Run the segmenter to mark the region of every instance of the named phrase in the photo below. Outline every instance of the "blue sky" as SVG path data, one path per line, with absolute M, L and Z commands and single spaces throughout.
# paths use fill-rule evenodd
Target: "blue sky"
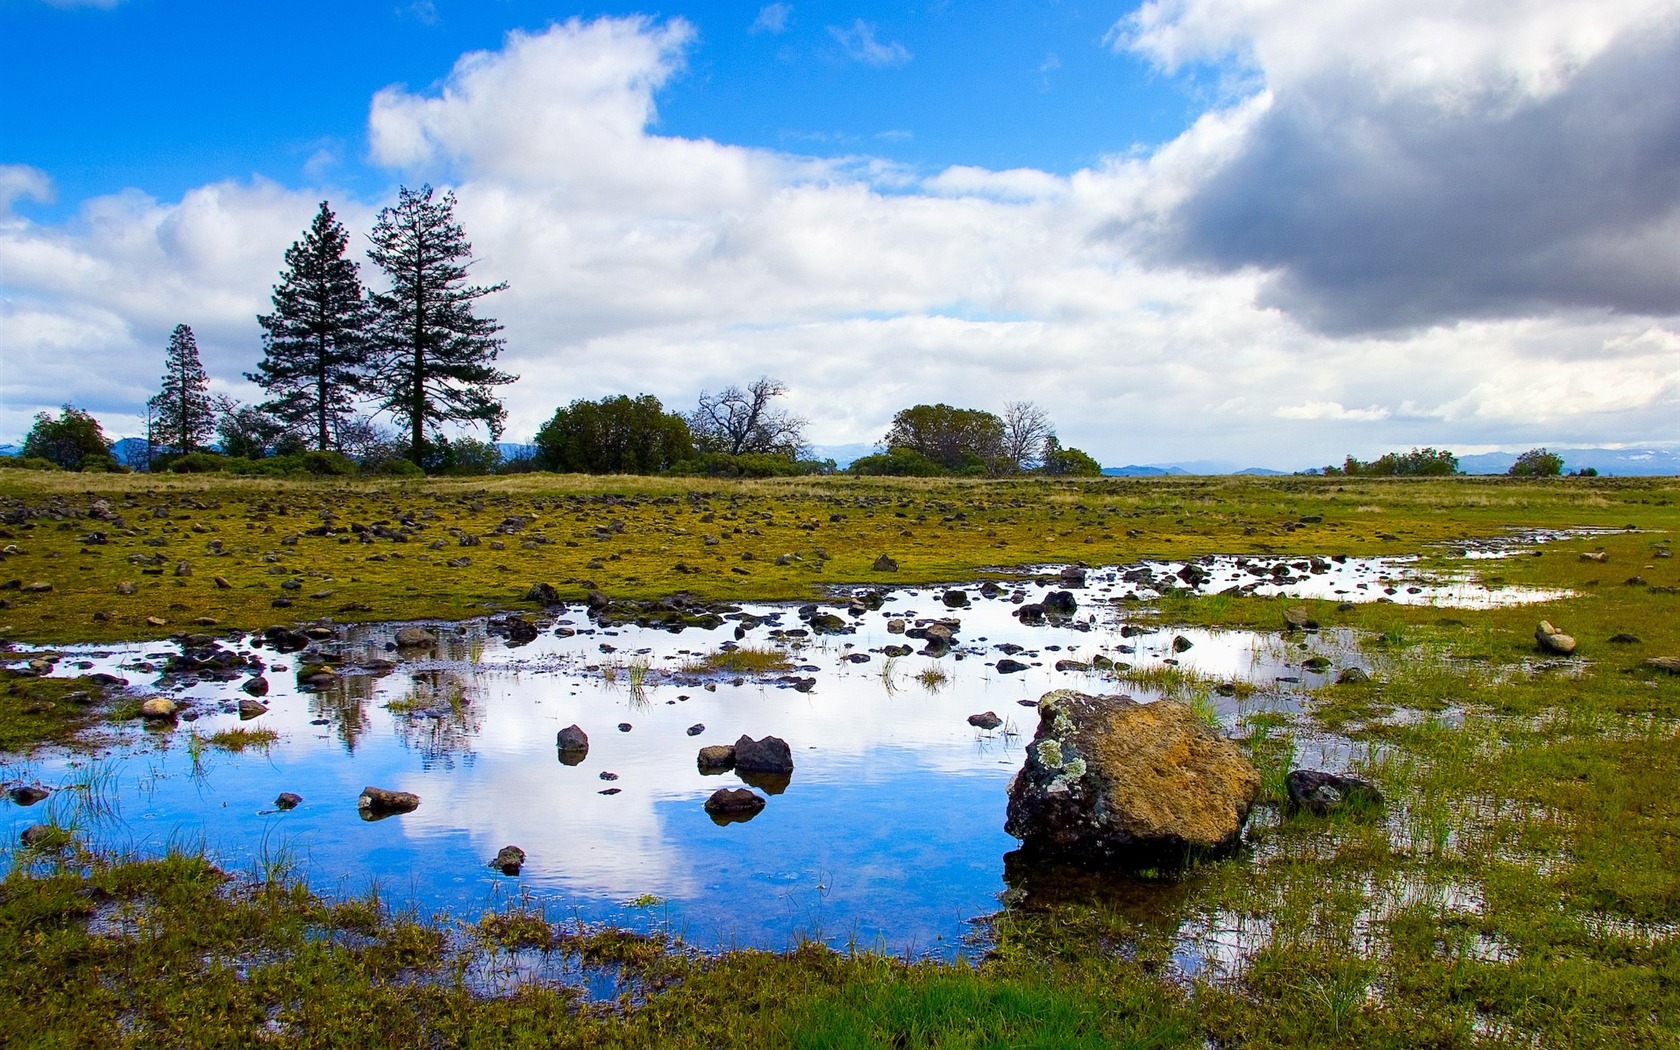
M 509 29 L 539 30 L 558 20 L 649 12 L 640 5 L 568 6 L 519 0 L 441 0 L 420 4 L 292 1 L 280 6 L 214 0 L 128 0 L 113 7 L 8 0 L 0 6 L 0 120 L 7 158 L 53 172 L 59 199 L 32 214 L 63 216 L 85 197 L 134 188 L 165 199 L 220 178 L 261 175 L 289 186 L 309 186 L 323 178 L 374 193 L 389 181 L 385 172 L 365 166 L 368 99 L 390 83 L 422 88 L 438 79 L 464 51 L 498 48 Z M 1124 6 L 978 0 L 911 7 L 889 4 L 690 4 L 653 13 L 682 16 L 698 31 L 687 69 L 660 93 L 658 132 L 828 157 L 867 154 L 935 171 L 952 164 L 1074 172 L 1114 153 L 1155 147 L 1180 133 L 1204 109 L 1201 87 L 1190 74 L 1168 76 L 1103 44 Z
M 22 435 L 34 413 L 69 401 L 98 415 L 113 434 L 136 433 L 174 325 L 192 325 L 217 391 L 245 400 L 281 255 L 328 198 L 359 246 L 400 184 L 451 188 L 486 281 L 510 284 L 481 307 L 505 325 L 509 438 L 523 439 L 572 398 L 648 392 L 684 410 L 705 390 L 775 375 L 821 445 L 876 441 L 898 408 L 933 400 L 993 410 L 1028 399 L 1047 409 L 1065 441 L 1111 464 L 1202 458 L 1293 469 L 1427 443 L 1463 451 L 1672 443 L 1680 393 L 1680 0 L 1319 0 L 1147 0 L 1137 3 L 811 3 L 558 6 L 515 0 L 258 5 L 194 0 L 0 0 L 0 441 Z

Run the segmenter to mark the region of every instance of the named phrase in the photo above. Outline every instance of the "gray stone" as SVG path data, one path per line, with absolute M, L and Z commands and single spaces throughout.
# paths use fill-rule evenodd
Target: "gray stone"
M 790 775 L 794 769 L 790 746 L 783 740 L 773 735 L 756 740 L 743 734 L 734 745 L 735 766 L 738 771 Z
M 1382 806 L 1383 798 L 1379 790 L 1371 783 L 1359 778 L 1314 770 L 1296 769 L 1287 773 L 1286 782 L 1291 806 L 1322 816 L 1344 808 L 1374 809 Z
M 420 802 L 419 796 L 413 793 L 383 789 L 373 786 L 366 786 L 357 801 L 358 809 L 364 820 L 372 820 L 391 815 L 410 812 L 417 808 Z

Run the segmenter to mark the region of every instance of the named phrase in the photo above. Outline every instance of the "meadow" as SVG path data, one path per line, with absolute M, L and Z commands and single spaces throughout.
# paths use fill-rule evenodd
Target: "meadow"
M 0 1012 L 8 1045 L 1047 1047 L 1676 1046 L 1680 1033 L 1680 681 L 1660 660 L 1680 656 L 1680 569 L 1670 557 L 1680 480 L 1656 478 L 1176 478 L 982 481 L 815 478 L 730 482 L 530 475 L 495 479 L 299 482 L 208 477 L 40 475 L 0 474 L 0 638 L 35 647 L 260 630 L 274 624 L 454 619 L 539 608 L 531 588 L 547 583 L 560 599 L 817 600 L 840 588 L 977 582 L 1040 563 L 1102 565 L 1218 554 L 1279 558 L 1418 554 L 1420 568 L 1462 566 L 1462 551 L 1525 529 L 1561 532 L 1474 565 L 1484 583 L 1568 591 L 1553 602 L 1474 609 L 1174 592 L 1151 603 L 1161 624 L 1282 632 L 1284 607 L 1306 605 L 1325 628 L 1348 631 L 1371 680 L 1310 688 L 1294 721 L 1245 720 L 1240 737 L 1268 787 L 1236 857 L 1180 871 L 1107 872 L 1015 864 L 976 955 L 938 961 L 807 943 L 782 951 L 698 951 L 676 936 L 562 922 L 516 898 L 486 915 L 422 916 L 377 895 L 340 898 L 303 882 L 281 848 L 254 870 L 227 870 L 187 842 L 161 856 L 131 857 L 72 826 L 13 851 L 0 901 Z M 134 722 L 137 701 L 82 678 L 37 676 L 17 659 L 0 682 L 0 750 L 106 754 Z M 1288 811 L 1280 785 L 1299 737 L 1331 733 L 1359 747 L 1350 769 L 1380 786 L 1386 806 L 1325 817 Z M 1143 684 L 1196 704 L 1214 684 L 1163 673 L 1144 683 L 1115 672 L 1112 692 Z M 1569 659 L 1540 652 L 1534 630 L 1543 617 L 1579 640 Z M 96 811 L 105 786 L 92 760 L 80 782 L 62 785 Z M 589 975 L 612 974 L 616 997 L 586 995 Z

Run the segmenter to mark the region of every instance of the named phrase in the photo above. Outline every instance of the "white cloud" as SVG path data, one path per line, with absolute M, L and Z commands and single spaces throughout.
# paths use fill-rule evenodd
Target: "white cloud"
M 902 43 L 895 41 L 883 43 L 876 39 L 876 26 L 856 18 L 850 27 L 830 25 L 826 30 L 852 60 L 879 67 L 898 67 L 906 64 L 914 57 Z
M 1048 408 L 1064 440 L 1111 463 L 1242 456 L 1260 465 L 1295 466 L 1421 444 L 1641 443 L 1671 433 L 1680 365 L 1676 322 L 1570 305 L 1510 318 L 1469 316 L 1397 335 L 1336 335 L 1313 329 L 1276 291 L 1285 263 L 1163 258 L 1163 247 L 1244 159 L 1288 95 L 1268 91 L 1207 115 L 1166 148 L 1066 175 L 956 167 L 928 176 L 868 157 L 826 161 L 657 133 L 656 92 L 681 72 L 695 32 L 682 20 L 605 19 L 510 35 L 501 49 L 465 55 L 433 90 L 383 89 L 369 107 L 370 153 L 402 180 L 452 186 L 477 257 L 476 278 L 512 285 L 480 306 L 506 325 L 510 437 L 528 437 L 558 406 L 576 398 L 645 391 L 686 409 L 700 391 L 770 373 L 789 383 L 791 408 L 813 420 L 811 438 L 822 443 L 878 440 L 895 410 L 923 400 L 999 409 L 1006 400 L 1031 399 Z M 261 353 L 255 314 L 264 311 L 285 250 L 328 197 L 360 245 L 380 203 L 256 182 L 206 185 L 170 203 L 131 193 L 87 201 L 69 223 L 39 223 L 0 212 L 0 436 L 23 433 L 33 412 L 72 399 L 129 434 L 161 368 L 163 346 L 174 323 L 191 323 L 219 388 L 250 395 L 238 377 Z M 17 198 L 51 189 L 42 173 L 6 167 L 0 177 Z M 1370 265 L 1357 239 L 1327 242 L 1328 259 Z
M 793 9 L 791 4 L 778 2 L 766 5 L 761 8 L 755 20 L 749 28 L 749 33 L 768 33 L 774 35 L 779 35 L 787 30 Z
M 17 201 L 26 199 L 49 204 L 55 197 L 51 180 L 44 172 L 26 165 L 0 165 L 0 213 L 7 213 Z

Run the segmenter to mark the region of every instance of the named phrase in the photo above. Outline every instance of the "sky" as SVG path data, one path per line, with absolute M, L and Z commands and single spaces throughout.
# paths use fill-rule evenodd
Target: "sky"
M 532 0 L 228 3 L 223 0 L 0 0 L 0 441 L 20 439 L 36 413 L 70 403 L 97 415 L 110 435 L 138 434 L 175 324 L 192 326 L 216 391 L 252 402 L 261 328 L 286 250 L 326 199 L 350 231 L 365 282 L 380 287 L 365 236 L 402 185 L 450 189 L 475 254 L 474 280 L 510 285 L 478 306 L 504 325 L 508 440 L 523 440 L 572 399 L 647 392 L 684 411 L 704 392 L 772 375 L 818 445 L 877 442 L 899 408 L 932 401 L 995 411 L 1023 399 L 1044 407 L 1064 441 L 1110 465 L 1208 459 L 1291 470 L 1425 444 L 1459 450 L 1675 444 L 1680 404 L 1680 0 L 1150 0 L 1144 3 L 1000 2 L 603 5 L 581 8 Z

